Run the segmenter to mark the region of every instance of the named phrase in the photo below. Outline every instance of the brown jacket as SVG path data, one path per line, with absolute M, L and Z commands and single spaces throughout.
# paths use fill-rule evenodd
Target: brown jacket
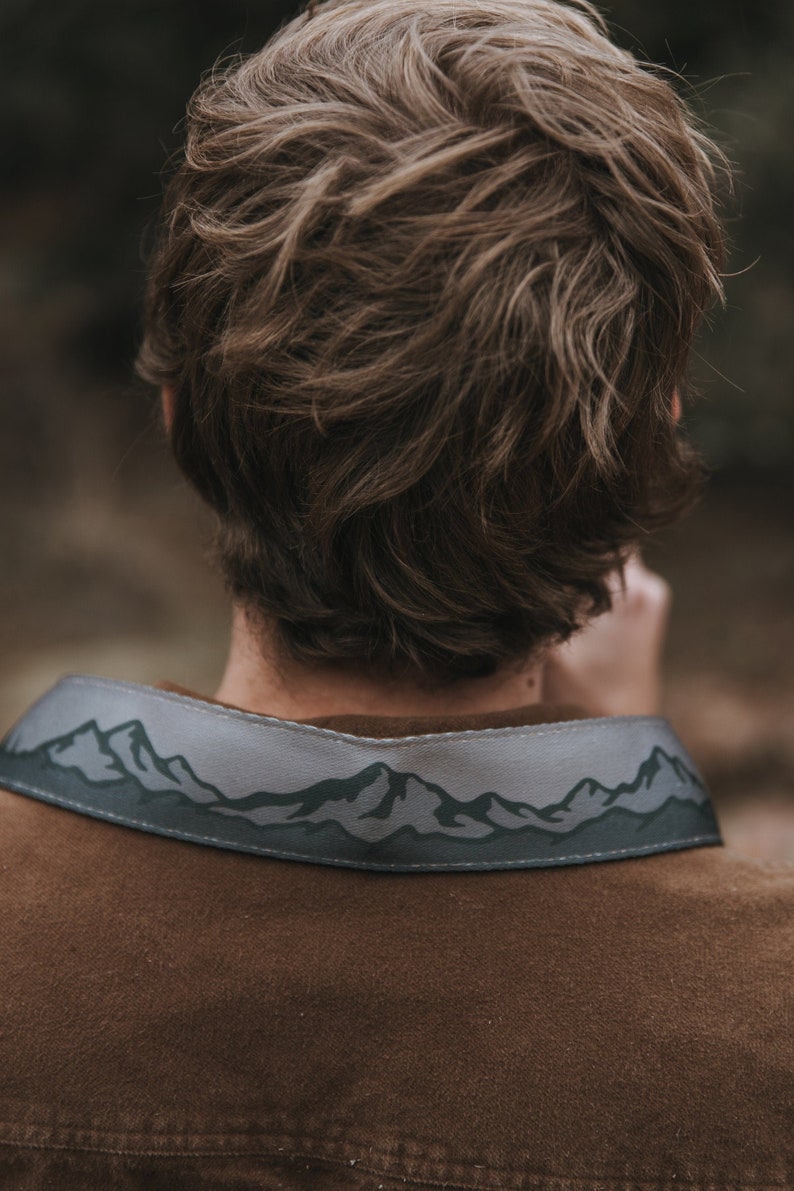
M 594 864 L 472 872 L 382 872 L 272 859 L 130 829 L 17 793 L 0 792 L 0 1188 L 322 1189 L 481 1188 L 589 1191 L 794 1187 L 794 868 L 750 862 L 717 845 Z M 470 721 L 321 721 L 351 735 L 383 737 L 544 721 L 544 713 L 529 710 Z

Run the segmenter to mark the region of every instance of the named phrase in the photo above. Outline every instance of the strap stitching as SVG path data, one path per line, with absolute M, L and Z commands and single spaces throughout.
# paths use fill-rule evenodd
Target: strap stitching
M 567 860 L 586 860 L 618 856 L 636 856 L 680 845 L 691 845 L 704 842 L 722 843 L 720 836 L 712 834 L 662 841 L 636 848 L 627 848 L 581 854 L 556 855 L 548 860 L 502 860 L 493 862 L 471 861 L 429 862 L 389 864 L 385 862 L 371 863 L 365 861 L 341 860 L 337 857 L 295 852 L 284 849 L 268 848 L 262 845 L 247 847 L 233 844 L 221 837 L 196 832 L 188 835 L 181 831 L 130 816 L 123 816 L 109 810 L 101 809 L 50 792 L 22 781 L 14 781 L 20 792 L 39 796 L 51 805 L 70 807 L 80 811 L 94 811 L 94 816 L 132 827 L 148 828 L 152 833 L 166 835 L 188 842 L 201 842 L 215 844 L 224 849 L 284 858 L 317 862 L 324 860 L 346 867 L 383 870 L 388 869 L 402 870 L 413 869 L 428 871 L 435 869 L 480 868 L 549 867 Z
M 634 728 L 639 724 L 652 725 L 667 732 L 673 731 L 663 717 L 645 716 L 605 717 L 563 722 L 550 727 L 538 726 L 488 728 L 385 738 L 362 737 L 312 725 L 302 724 L 211 704 L 204 706 L 197 700 L 171 692 L 159 691 L 155 688 L 113 680 L 92 679 L 81 676 L 71 676 L 60 681 L 49 695 L 66 683 L 94 688 L 142 695 L 148 700 L 174 704 L 192 712 L 216 718 L 250 723 L 294 734 L 315 736 L 320 734 L 331 743 L 347 744 L 353 741 L 360 745 L 386 747 L 409 742 L 423 742 L 426 748 L 452 740 L 480 739 L 484 735 L 509 734 L 511 738 L 520 739 L 587 731 L 597 725 L 600 729 L 605 723 L 615 728 Z

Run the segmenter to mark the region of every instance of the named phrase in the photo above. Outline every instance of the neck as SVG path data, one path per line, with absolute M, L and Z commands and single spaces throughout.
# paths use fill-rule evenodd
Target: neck
M 540 702 L 542 664 L 502 671 L 484 678 L 465 680 L 446 688 L 431 689 L 406 681 L 382 682 L 367 674 L 336 667 L 313 667 L 277 659 L 267 630 L 238 606 L 234 612 L 230 651 L 225 673 L 215 696 L 217 700 L 251 712 L 289 720 L 301 720 L 340 715 L 394 716 L 423 716 L 479 714 L 507 710 Z

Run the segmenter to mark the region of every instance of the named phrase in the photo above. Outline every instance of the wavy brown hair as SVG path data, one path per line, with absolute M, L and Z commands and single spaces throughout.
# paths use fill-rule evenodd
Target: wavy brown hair
M 173 449 L 183 470 L 219 515 L 221 558 L 235 597 L 269 621 L 286 655 L 312 664 L 347 661 L 436 683 L 484 674 L 571 634 L 584 619 L 609 607 L 605 576 L 648 531 L 674 521 L 691 502 L 701 470 L 675 429 L 671 408 L 699 318 L 720 292 L 722 237 L 714 200 L 717 155 L 666 76 L 612 45 L 594 9 L 541 0 L 332 0 L 286 25 L 260 52 L 215 69 L 189 102 L 185 155 L 170 180 L 150 274 L 140 374 L 174 389 Z

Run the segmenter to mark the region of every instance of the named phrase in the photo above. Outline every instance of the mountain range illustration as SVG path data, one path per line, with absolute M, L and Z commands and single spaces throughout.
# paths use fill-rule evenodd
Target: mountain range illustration
M 49 780 L 57 789 L 65 784 L 79 793 L 85 786 L 133 798 L 137 806 L 160 799 L 205 815 L 242 820 L 257 832 L 296 827 L 309 834 L 334 825 L 349 837 L 373 846 L 408 832 L 414 837 L 455 837 L 473 842 L 520 833 L 539 834 L 552 843 L 602 823 L 606 819 L 631 819 L 620 830 L 638 834 L 649 823 L 667 814 L 673 824 L 702 812 L 707 825 L 712 822 L 708 796 L 698 777 L 678 758 L 655 746 L 630 779 L 608 788 L 593 777 L 583 777 L 561 799 L 540 809 L 489 790 L 467 802 L 413 773 L 396 771 L 384 762 L 374 762 L 349 777 L 321 779 L 293 792 L 260 791 L 237 798 L 200 779 L 184 756 L 159 757 L 141 721 L 135 719 L 103 732 L 93 719 L 74 730 L 22 753 L 0 749 L 0 777 L 21 773 L 27 782 Z

